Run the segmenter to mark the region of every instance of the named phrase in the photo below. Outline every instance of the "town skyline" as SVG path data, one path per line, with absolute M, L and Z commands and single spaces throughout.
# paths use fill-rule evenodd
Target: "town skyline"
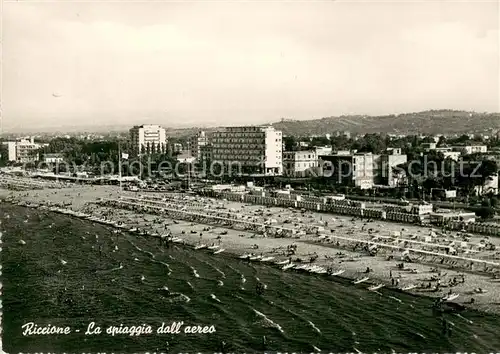
M 498 2 L 490 2 L 374 3 L 347 2 L 279 3 L 151 3 L 28 3 L 7 1 L 3 6 L 3 60 L 2 121 L 4 129 L 8 131 L 27 126 L 35 128 L 112 125 L 128 126 L 143 123 L 154 123 L 176 127 L 262 124 L 276 122 L 281 118 L 306 120 L 345 115 L 365 115 L 374 116 L 448 108 L 475 112 L 499 112 Z

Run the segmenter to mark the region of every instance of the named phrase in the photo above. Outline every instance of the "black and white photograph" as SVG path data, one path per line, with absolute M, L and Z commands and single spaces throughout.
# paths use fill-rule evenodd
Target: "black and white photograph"
M 196 1 L 32 0 L 1 1 L 0 170 L 0 353 L 456 353 L 491 353 L 500 351 L 500 0 L 365 1 L 357 0 L 200 0 Z

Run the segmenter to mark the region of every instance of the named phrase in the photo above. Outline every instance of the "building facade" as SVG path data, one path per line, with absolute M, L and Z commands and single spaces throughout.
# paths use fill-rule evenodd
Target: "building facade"
M 178 143 L 174 143 L 173 145 L 172 143 L 172 150 L 174 154 L 179 154 L 183 152 L 183 148 L 182 144 Z
M 315 149 L 317 155 L 328 155 L 332 154 L 332 147 L 330 146 L 317 146 L 313 149 Z
M 407 155 L 401 153 L 401 148 L 391 148 L 387 149 L 386 153 L 375 157 L 375 168 L 377 172 L 376 180 L 377 184 L 380 184 L 391 187 L 396 187 L 399 183 L 400 179 L 403 178 L 403 175 L 399 175 L 395 169 L 398 166 L 407 162 Z
M 8 160 L 11 162 L 23 163 L 34 162 L 39 160 L 39 155 L 38 151 L 43 145 L 34 142 L 34 138 L 32 137 L 30 138 L 24 138 L 14 141 L 6 142 L 8 149 Z
M 468 154 L 485 153 L 487 152 L 487 146 L 483 145 L 466 145 L 468 146 L 464 146 L 463 149 L 467 155 Z
M 236 169 L 243 174 L 276 175 L 280 175 L 283 173 L 282 154 L 282 132 L 276 130 L 270 126 L 245 126 L 243 127 L 227 127 L 213 133 L 212 138 L 212 155 L 213 163 L 218 163 L 222 165 L 225 171 L 232 171 Z
M 205 168 L 209 168 L 211 161 L 213 161 L 213 147 L 209 144 L 200 147 L 199 154 L 197 160 L 200 166 L 202 166 Z
M 200 157 L 202 147 L 208 145 L 209 143 L 209 138 L 205 131 L 200 131 L 189 139 L 189 147 L 191 154 L 191 156 L 197 159 Z
M 283 174 L 288 177 L 305 177 L 309 174 L 313 174 L 317 171 L 315 169 L 319 166 L 318 159 L 318 155 L 316 150 L 306 150 L 302 151 L 289 151 L 283 153 Z
M 63 154 L 59 153 L 47 153 L 43 155 L 43 161 L 46 163 L 51 164 L 60 163 L 64 162 L 64 158 Z
M 375 161 L 376 155 L 369 153 L 353 153 L 347 154 L 339 153 L 341 154 L 323 155 L 319 156 L 319 163 L 321 170 L 321 174 L 325 177 L 331 179 L 334 184 L 351 187 L 358 187 L 362 189 L 371 189 L 374 185 L 376 168 L 375 167 Z
M 157 152 L 162 151 L 162 152 L 166 151 L 166 142 L 167 144 L 166 130 L 158 125 L 154 125 L 146 125 L 135 126 L 130 129 L 130 138 L 132 151 L 131 152 L 132 155 L 136 155 L 152 153 L 153 151 Z

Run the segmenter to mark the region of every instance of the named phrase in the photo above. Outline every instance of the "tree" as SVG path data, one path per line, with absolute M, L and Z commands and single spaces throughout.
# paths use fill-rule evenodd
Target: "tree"
M 489 207 L 482 207 L 476 211 L 476 215 L 482 218 L 483 219 L 489 219 L 493 218 L 495 214 L 495 210 L 493 208 Z
M 295 150 L 297 146 L 297 142 L 295 137 L 293 136 L 287 136 L 282 138 L 285 145 L 285 151 L 293 151 Z
M 445 145 L 446 145 L 446 138 L 444 136 L 440 136 L 437 144 L 437 147 L 441 147 Z
M 2 142 L 4 141 L 0 141 L 0 166 L 6 166 L 8 163 L 8 149 L 7 145 Z
M 387 148 L 386 141 L 385 137 L 380 134 L 367 134 L 361 139 L 353 143 L 353 148 L 361 152 L 370 152 L 376 154 L 383 152 Z

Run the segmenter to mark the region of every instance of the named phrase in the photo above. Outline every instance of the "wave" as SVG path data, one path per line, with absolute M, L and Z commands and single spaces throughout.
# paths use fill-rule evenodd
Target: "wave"
M 282 327 L 277 323 L 268 318 L 266 315 L 252 308 L 253 311 L 260 317 L 264 320 L 265 324 L 269 325 L 270 327 L 275 328 L 282 333 L 284 333 L 284 331 Z
M 188 296 L 182 293 L 178 292 L 171 292 L 169 288 L 165 285 L 157 290 L 160 291 L 167 301 L 172 302 L 170 303 L 182 301 L 183 302 L 190 302 L 191 300 Z
M 320 329 L 311 321 L 308 321 L 309 325 L 315 330 L 319 333 L 321 333 Z
M 226 274 L 218 268 L 216 267 L 214 267 L 215 270 L 222 275 L 222 278 L 226 278 Z
M 222 302 L 217 298 L 215 294 L 211 294 L 211 296 L 210 294 L 211 298 L 220 303 Z
M 200 277 L 197 271 L 194 267 L 190 266 L 190 267 L 192 270 L 195 277 L 198 278 Z
M 168 270 L 168 274 L 166 275 L 170 275 L 172 273 L 172 269 L 171 269 L 169 264 L 161 261 L 155 260 L 151 260 L 152 262 L 160 264 L 166 267 L 167 267 Z

